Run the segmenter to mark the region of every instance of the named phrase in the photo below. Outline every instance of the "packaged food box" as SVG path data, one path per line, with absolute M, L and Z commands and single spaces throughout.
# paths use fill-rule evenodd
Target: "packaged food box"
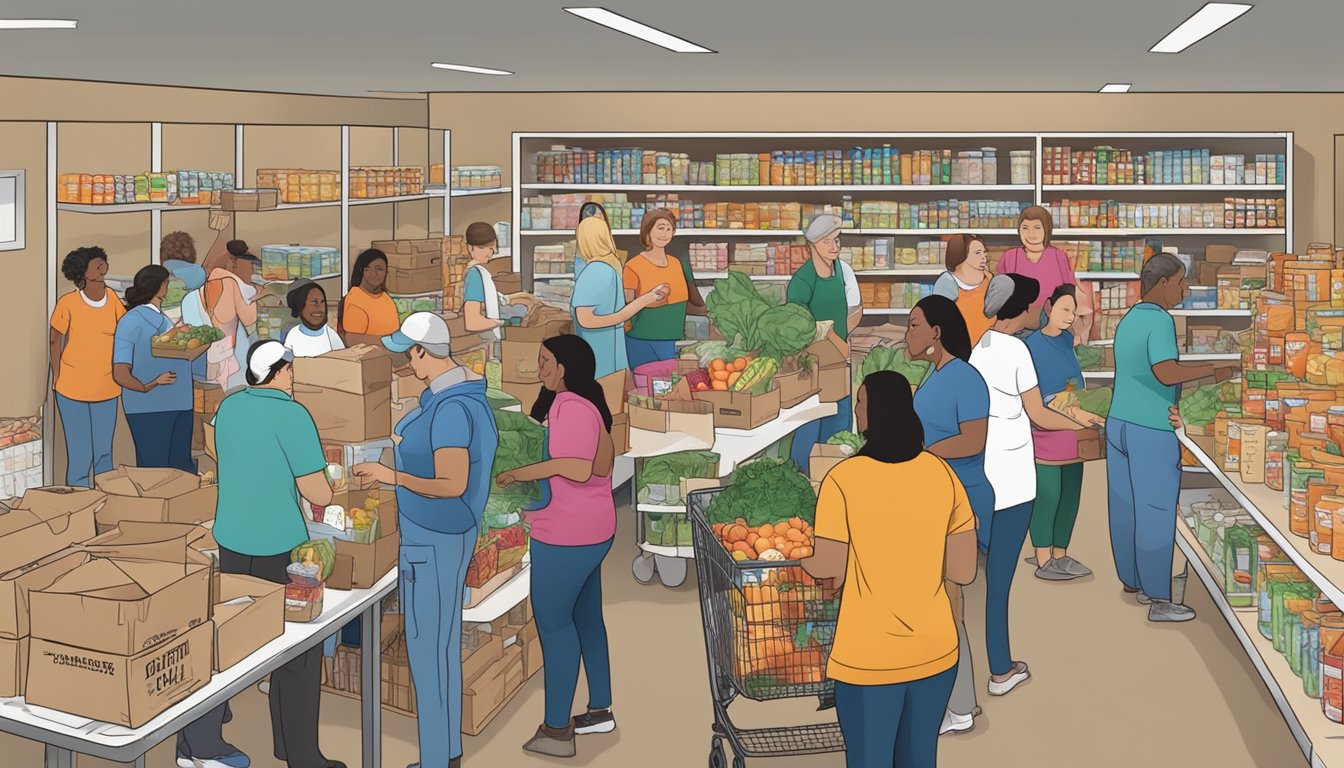
M 213 621 L 215 629 L 214 658 L 213 671 L 228 669 L 284 633 L 285 613 L 285 585 L 237 574 L 222 574 L 220 578 L 220 591 L 213 609 Z
M 217 501 L 217 486 L 204 484 L 199 475 L 170 468 L 145 468 L 124 466 L 95 476 L 95 486 L 107 495 L 106 503 L 98 512 L 96 518 L 100 532 L 105 532 L 125 521 L 176 523 L 198 523 L 213 520 Z
M 324 584 L 320 583 L 315 586 L 304 586 L 297 584 L 291 583 L 285 586 L 285 621 L 300 623 L 306 623 L 314 621 L 321 615 L 323 608 Z

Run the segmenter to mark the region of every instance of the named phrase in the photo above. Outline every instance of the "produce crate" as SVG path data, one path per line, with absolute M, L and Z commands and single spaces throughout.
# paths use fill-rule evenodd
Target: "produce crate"
M 825 670 L 835 632 L 839 606 L 838 597 L 827 597 L 796 561 L 733 560 L 709 521 L 709 507 L 722 488 L 692 492 L 688 502 L 703 622 L 710 659 L 719 672 L 717 685 L 727 684 L 738 694 L 752 700 L 763 701 L 831 693 L 834 684 L 826 678 Z

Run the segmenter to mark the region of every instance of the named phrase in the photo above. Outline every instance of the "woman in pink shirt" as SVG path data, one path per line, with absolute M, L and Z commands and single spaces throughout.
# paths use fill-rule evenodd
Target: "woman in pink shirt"
M 596 360 L 592 348 L 576 335 L 561 335 L 543 341 L 538 360 L 542 388 L 530 416 L 548 424 L 545 460 L 498 475 L 497 482 L 502 488 L 517 482 L 548 480 L 551 496 L 548 505 L 523 515 L 531 530 L 531 599 L 545 662 L 545 721 L 523 749 L 549 757 L 574 757 L 576 734 L 603 733 L 614 731 L 609 652 L 602 609 L 601 566 L 612 545 L 616 527 L 615 504 L 610 481 L 616 452 L 610 434 L 612 419 L 602 389 L 595 379 Z M 581 659 L 586 673 L 589 700 L 586 712 L 570 718 Z
M 1040 296 L 1027 317 L 1027 332 L 1040 328 L 1045 320 L 1044 304 L 1060 285 L 1078 285 L 1068 254 L 1061 249 L 1052 246 L 1053 220 L 1048 210 L 1040 206 L 1030 206 L 1022 211 L 1019 217 L 1018 231 L 1022 245 L 1008 250 L 1001 258 L 995 271 L 999 274 L 1017 274 L 1035 279 L 1040 285 Z M 1080 289 L 1077 293 L 1078 322 L 1074 327 L 1075 344 L 1081 343 L 1088 338 L 1091 324 L 1091 308 L 1088 291 Z

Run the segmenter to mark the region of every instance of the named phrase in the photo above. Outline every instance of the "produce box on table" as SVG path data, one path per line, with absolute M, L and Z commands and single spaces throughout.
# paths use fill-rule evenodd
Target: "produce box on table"
M 661 398 L 656 398 L 630 394 L 627 403 L 629 429 L 657 433 L 674 433 L 692 436 L 707 444 L 713 443 L 715 423 L 712 404 L 691 399 L 687 393 L 681 395 L 670 394 Z
M 863 447 L 865 441 L 861 435 L 847 431 L 843 431 L 831 437 L 824 443 L 815 444 L 809 455 L 808 478 L 814 482 L 821 482 L 836 465 L 853 456 Z
M 331 542 L 323 539 L 314 539 L 300 545 L 291 551 L 291 563 L 287 568 L 289 580 L 285 590 L 285 621 L 305 623 L 316 620 L 322 612 L 326 578 L 331 576 L 335 563 L 335 553 Z
M 684 505 L 685 499 L 680 490 L 684 480 L 693 478 L 718 479 L 720 455 L 707 451 L 684 451 L 643 459 L 637 473 L 636 499 L 639 503 L 670 506 Z
M 334 589 L 370 588 L 396 565 L 400 540 L 395 496 L 392 489 L 348 490 L 336 494 L 331 505 L 313 509 L 313 521 L 307 525 L 310 538 L 330 542 L 334 558 L 330 572 L 324 578 L 327 586 Z

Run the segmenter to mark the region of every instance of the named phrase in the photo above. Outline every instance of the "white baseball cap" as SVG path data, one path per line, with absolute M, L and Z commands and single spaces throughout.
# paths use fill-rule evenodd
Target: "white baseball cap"
M 258 343 L 251 347 L 247 356 L 247 365 L 255 380 L 262 381 L 269 376 L 273 367 L 282 360 L 293 361 L 293 353 L 280 342 L 275 340 L 267 340 Z
M 445 321 L 438 315 L 427 312 L 417 312 L 408 316 L 399 330 L 390 335 L 382 337 L 382 342 L 385 347 L 393 352 L 404 353 L 416 346 L 420 346 L 433 357 L 446 358 L 451 355 L 451 336 Z
M 816 243 L 830 235 L 842 229 L 843 225 L 840 217 L 830 214 L 823 214 L 816 217 L 806 229 L 805 238 L 810 243 Z

